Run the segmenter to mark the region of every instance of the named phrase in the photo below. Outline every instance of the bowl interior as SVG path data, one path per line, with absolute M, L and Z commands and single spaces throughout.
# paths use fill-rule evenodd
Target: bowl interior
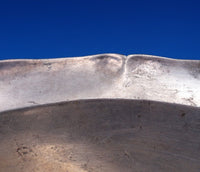
M 102 100 L 87 100 L 67 102 L 40 106 L 22 109 L 0 113 L 0 169 L 7 172 L 12 171 L 20 172 L 27 171 L 38 171 L 45 172 L 49 171 L 88 172 L 92 171 L 97 172 L 115 172 L 119 171 L 128 172 L 136 171 L 140 172 L 171 171 L 200 171 L 200 108 L 188 106 L 150 101 L 134 100 Z

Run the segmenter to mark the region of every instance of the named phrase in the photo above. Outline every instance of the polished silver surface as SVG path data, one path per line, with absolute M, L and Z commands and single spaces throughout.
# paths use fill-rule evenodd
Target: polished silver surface
M 83 57 L 52 59 L 30 60 L 6 60 L 0 61 L 0 111 L 33 106 L 40 104 L 54 103 L 62 101 L 86 99 L 109 98 L 142 99 L 182 104 L 200 107 L 200 61 L 182 60 L 171 59 L 162 57 L 146 55 L 133 55 L 125 56 L 117 54 L 101 54 L 99 55 L 95 55 Z

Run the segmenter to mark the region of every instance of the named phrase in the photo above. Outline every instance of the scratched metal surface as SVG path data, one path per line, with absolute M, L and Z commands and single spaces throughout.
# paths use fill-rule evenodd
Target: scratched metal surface
M 117 54 L 101 54 L 91 56 L 71 58 L 31 60 L 8 60 L 0 61 L 0 111 L 8 110 L 33 106 L 40 104 L 54 103 L 62 101 L 86 99 L 116 98 L 133 99 L 142 99 L 189 105 L 200 107 L 200 61 L 182 60 L 171 59 L 162 57 L 146 55 L 133 55 L 125 56 Z

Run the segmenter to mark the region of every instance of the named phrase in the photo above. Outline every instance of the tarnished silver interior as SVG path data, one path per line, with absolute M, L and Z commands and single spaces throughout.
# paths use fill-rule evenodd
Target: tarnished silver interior
M 200 172 L 200 108 L 196 107 L 174 104 L 150 101 L 136 100 L 122 100 L 103 99 L 101 100 L 88 100 L 65 102 L 9 111 L 0 113 L 0 171 L 5 172 L 47 172 L 51 171 L 60 172 L 148 172 L 163 171 L 170 172 L 175 171 L 180 172 Z

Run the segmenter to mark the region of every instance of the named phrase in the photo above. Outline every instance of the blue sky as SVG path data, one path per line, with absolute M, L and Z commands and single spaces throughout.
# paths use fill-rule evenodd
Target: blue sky
M 53 1 L 35 0 L 29 0 L 23 1 L 17 0 L 13 1 L 7 0 L 4 1 L 0 0 L 0 59 L 33 58 L 50 58 L 65 57 L 82 56 L 103 53 L 136 54 L 148 54 L 183 59 L 200 59 L 200 2 L 191 0 L 173 1 L 169 0 L 165 1 L 121 0 L 57 0 Z

